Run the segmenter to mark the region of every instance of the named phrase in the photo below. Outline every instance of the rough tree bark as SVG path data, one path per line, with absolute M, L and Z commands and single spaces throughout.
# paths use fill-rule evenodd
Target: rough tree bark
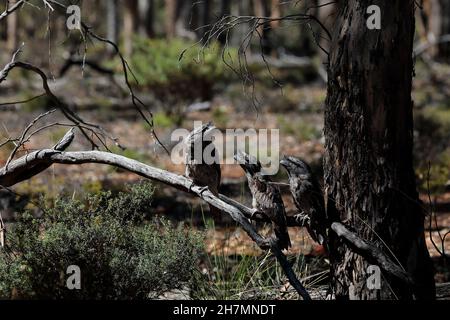
M 413 127 L 411 91 L 413 68 L 412 50 L 415 24 L 414 17 L 414 0 L 371 1 L 367 0 L 350 0 L 338 3 L 338 15 L 333 28 L 333 36 L 330 53 L 328 75 L 329 79 L 325 115 L 325 189 L 328 216 L 334 221 L 341 221 L 361 237 L 374 244 L 400 263 L 411 275 L 415 283 L 412 287 L 383 273 L 380 290 L 369 289 L 367 285 L 369 262 L 357 255 L 331 232 L 329 240 L 333 287 L 336 298 L 365 299 L 409 299 L 413 298 L 432 299 L 436 295 L 432 267 L 424 236 L 424 214 L 416 189 L 412 161 Z M 366 23 L 368 17 L 367 8 L 374 4 L 381 8 L 381 30 L 368 30 Z

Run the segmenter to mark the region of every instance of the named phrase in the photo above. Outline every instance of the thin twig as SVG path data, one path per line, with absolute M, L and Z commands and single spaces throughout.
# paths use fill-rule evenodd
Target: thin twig
M 122 149 L 124 149 L 119 143 L 117 138 L 112 136 L 103 128 L 99 125 L 87 122 L 74 112 L 52 92 L 49 86 L 47 76 L 43 70 L 29 63 L 18 61 L 16 61 L 17 56 L 22 51 L 23 44 L 19 49 L 15 51 L 10 62 L 0 71 L 0 84 L 5 81 L 10 71 L 15 68 L 19 68 L 33 72 L 40 76 L 43 88 L 46 94 L 55 105 L 63 113 L 66 118 L 77 126 L 85 137 L 92 145 L 93 149 L 98 149 L 99 147 L 95 141 L 88 135 L 82 125 L 91 128 L 92 131 L 98 130 L 99 132 L 94 133 L 95 137 L 101 135 L 106 137 L 110 140 L 117 146 Z
M 15 3 L 15 4 L 10 7 L 7 7 L 5 11 L 4 12 L 0 14 L 0 21 L 7 17 L 7 16 L 11 14 L 22 6 L 26 1 L 24 0 L 20 0 Z
M 340 237 L 345 240 L 348 245 L 352 248 L 352 250 L 360 255 L 370 262 L 376 262 L 384 271 L 409 285 L 413 285 L 414 283 L 411 276 L 400 266 L 392 262 L 390 258 L 379 248 L 372 244 L 367 242 L 352 232 L 343 224 L 338 222 L 331 223 L 331 229 Z
M 25 142 L 24 141 L 26 135 L 29 130 L 41 119 L 56 111 L 56 109 L 52 110 L 51 110 L 39 115 L 39 116 L 32 120 L 32 121 L 25 129 L 22 133 L 21 137 L 17 140 L 18 142 L 13 150 L 9 156 L 6 163 L 5 167 L 8 168 L 8 166 L 11 161 L 14 157 L 19 148 L 23 146 Z

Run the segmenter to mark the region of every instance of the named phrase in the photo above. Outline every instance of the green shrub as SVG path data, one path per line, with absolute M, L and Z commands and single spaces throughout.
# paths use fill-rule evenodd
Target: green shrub
M 221 106 L 214 108 L 212 112 L 212 118 L 217 127 L 225 128 L 227 125 L 230 119 L 228 118 L 230 118 L 227 111 L 228 111 L 228 108 L 225 106 Z
M 414 157 L 420 191 L 425 193 L 429 191 L 434 194 L 444 193 L 446 184 L 450 179 L 450 110 L 444 106 L 439 107 L 426 107 L 421 110 L 416 110 L 414 119 L 415 123 L 415 134 Z
M 153 116 L 154 126 L 158 128 L 171 128 L 177 126 L 181 126 L 182 123 L 184 119 L 183 115 L 180 113 L 169 113 L 161 111 L 153 114 Z M 147 130 L 150 126 L 145 122 L 144 121 L 144 126 Z
M 181 227 L 175 228 L 165 220 L 155 220 L 156 223 L 145 223 L 150 207 L 153 188 L 149 183 L 141 183 L 130 188 L 130 192 L 113 195 L 108 191 L 86 197 L 83 201 L 69 200 L 59 200 L 51 207 L 46 207 L 41 218 L 35 218 L 29 213 L 24 213 L 19 221 L 8 235 L 6 248 L 0 251 L 0 298 L 97 299 L 140 299 L 153 298 L 168 290 L 179 288 L 191 279 L 201 248 L 201 239 L 198 233 L 186 233 Z M 78 265 L 81 271 L 81 290 L 69 290 L 66 286 L 66 270 L 69 265 Z
M 218 82 L 223 82 L 230 78 L 232 71 L 223 63 L 221 55 L 221 50 L 218 45 L 212 45 L 208 48 L 202 50 L 200 45 L 178 39 L 168 41 L 164 39 L 149 39 L 135 36 L 133 44 L 133 53 L 129 60 L 139 84 L 151 90 L 160 98 L 166 100 L 170 98 L 187 99 L 210 99 L 212 94 L 213 88 Z
M 446 184 L 450 179 L 450 147 L 438 155 L 434 160 L 429 163 L 417 168 L 416 173 L 419 180 L 419 190 L 425 193 L 429 192 L 432 194 L 440 194 L 445 192 L 445 188 Z

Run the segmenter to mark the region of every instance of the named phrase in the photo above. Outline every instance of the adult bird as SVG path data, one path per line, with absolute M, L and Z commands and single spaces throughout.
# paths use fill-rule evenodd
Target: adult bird
M 254 210 L 271 220 L 274 232 L 281 249 L 288 249 L 291 245 L 287 227 L 286 216 L 285 210 L 280 191 L 276 185 L 272 183 L 268 176 L 261 173 L 262 166 L 260 162 L 254 157 L 243 152 L 238 152 L 234 158 L 240 165 L 245 172 L 253 199 L 252 204 Z
M 208 189 L 216 196 L 218 196 L 221 177 L 221 170 L 217 151 L 211 139 L 212 132 L 216 128 L 210 123 L 194 128 L 194 129 L 186 138 L 186 148 L 185 175 L 189 178 L 193 180 L 193 184 Z M 218 218 L 220 215 L 220 210 L 210 205 L 210 212 Z
M 309 165 L 304 161 L 298 158 L 290 156 L 288 157 L 284 156 L 280 163 L 288 172 L 290 189 L 296 206 L 299 212 L 296 221 L 301 221 L 306 227 L 313 240 L 320 244 L 324 244 L 326 237 L 326 232 L 328 221 L 325 209 L 323 193 L 319 183 L 313 174 Z

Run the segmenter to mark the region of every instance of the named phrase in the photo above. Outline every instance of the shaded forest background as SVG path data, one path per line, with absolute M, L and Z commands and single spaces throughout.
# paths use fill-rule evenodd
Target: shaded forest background
M 335 15 L 334 6 L 326 1 L 279 1 L 273 0 L 233 1 L 229 0 L 177 1 L 113 1 L 75 1 L 82 9 L 82 20 L 98 34 L 118 43 L 136 78 L 132 86 L 153 112 L 155 132 L 164 144 L 170 145 L 170 132 L 179 127 L 191 129 L 194 120 L 211 121 L 219 128 L 280 128 L 281 153 L 300 156 L 310 162 L 317 176 L 322 176 L 323 139 L 323 106 L 326 95 L 326 53 L 329 44 L 323 30 L 309 21 L 276 20 L 301 11 L 318 17 L 327 28 L 332 28 Z M 23 41 L 22 59 L 33 63 L 48 72 L 52 90 L 69 105 L 86 118 L 101 124 L 120 139 L 126 150 L 117 148 L 113 151 L 149 164 L 182 174 L 184 167 L 174 165 L 148 132 L 148 125 L 137 115 L 130 102 L 121 71 L 120 61 L 111 48 L 101 43 L 86 41 L 77 30 L 69 31 L 66 26 L 67 17 L 39 4 L 39 9 L 27 3 L 15 14 L 0 22 L 0 61 L 3 66 Z M 437 283 L 449 281 L 448 266 L 439 251 L 450 250 L 450 236 L 442 244 L 440 236 L 450 230 L 450 6 L 446 0 L 424 1 L 416 16 L 416 61 L 413 93 L 415 129 L 414 165 L 421 198 L 429 214 L 426 222 L 428 247 L 436 265 L 436 279 Z M 199 201 L 162 185 L 155 185 L 151 214 L 166 217 L 176 224 L 181 222 L 206 234 L 205 254 L 196 263 L 199 271 L 216 290 L 210 292 L 200 285 L 193 295 L 199 297 L 210 296 L 232 298 L 290 298 L 293 290 L 283 277 L 271 271 L 267 256 L 263 256 L 249 238 L 226 217 L 219 221 L 212 221 L 208 214 L 208 207 Z M 120 170 L 92 165 L 69 167 L 55 165 L 52 169 L 15 187 L 16 195 L 0 189 L 2 217 L 6 224 L 15 224 L 20 211 L 26 208 L 39 215 L 40 210 L 34 205 L 44 194 L 49 205 L 64 195 L 73 199 L 82 199 L 87 194 L 99 194 L 104 190 L 111 190 L 115 193 L 125 190 L 124 183 L 136 183 L 136 177 Z M 25 104 L 3 104 L 12 101 L 28 100 L 42 93 L 34 75 L 15 71 L 1 87 L 0 96 L 0 132 L 4 138 L 18 135 L 25 126 L 39 114 L 54 107 L 46 96 L 36 98 Z M 300 277 L 307 280 L 308 287 L 319 290 L 327 285 L 326 258 L 322 247 L 314 244 L 303 229 L 295 228 L 290 231 L 294 249 L 289 253 Z M 247 37 L 251 24 L 241 24 L 210 42 L 209 29 L 224 15 L 269 17 L 275 20 L 258 29 L 259 36 Z M 252 202 L 239 166 L 222 166 L 223 181 L 221 192 L 247 204 Z M 65 133 L 65 128 L 54 128 L 32 139 L 25 147 L 30 150 L 46 147 L 58 141 Z M 283 198 L 289 215 L 296 210 L 286 188 L 282 187 Z M 0 149 L 0 163 L 5 164 L 12 146 Z M 74 149 L 88 149 L 90 144 L 78 138 L 73 145 Z M 46 118 L 43 123 L 63 122 L 63 118 L 56 114 Z M 280 171 L 275 180 L 286 180 L 286 174 Z M 227 63 L 241 71 L 236 74 Z M 5 9 L 2 1 L 0 12 Z

